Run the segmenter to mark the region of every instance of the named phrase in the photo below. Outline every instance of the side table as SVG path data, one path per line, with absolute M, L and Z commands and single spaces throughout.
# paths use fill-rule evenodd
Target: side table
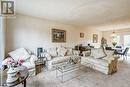
M 7 71 L 9 70 L 2 71 L 4 72 L 2 76 L 2 80 L 0 86 L 1 87 L 13 87 L 18 85 L 22 83 L 23 85 L 23 87 L 26 87 L 26 79 L 28 78 L 29 74 L 27 67 L 23 66 L 19 66 L 19 73 L 21 74 L 18 75 L 19 77 L 18 81 L 17 81 L 10 83 L 6 83 L 7 77 Z
M 45 66 L 43 62 L 41 61 L 36 61 L 35 63 L 36 75 L 40 73 L 40 71 L 41 73 L 44 66 Z

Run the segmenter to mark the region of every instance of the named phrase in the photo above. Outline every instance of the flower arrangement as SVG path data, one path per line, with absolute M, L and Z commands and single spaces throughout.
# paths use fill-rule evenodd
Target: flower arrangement
M 15 67 L 17 63 L 15 60 L 11 59 L 9 59 L 6 64 L 7 64 L 8 67 Z
M 21 58 L 17 61 L 13 60 L 15 59 L 9 58 L 7 59 L 5 64 L 9 67 L 17 67 L 18 65 L 21 66 L 25 61 L 25 60 Z

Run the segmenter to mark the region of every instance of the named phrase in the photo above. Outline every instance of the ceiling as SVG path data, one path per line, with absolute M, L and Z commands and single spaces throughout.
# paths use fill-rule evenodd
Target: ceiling
M 94 25 L 111 22 L 112 21 L 119 20 L 125 18 L 125 19 L 130 18 L 130 0 L 16 0 L 16 13 L 27 15 L 28 15 L 41 18 L 50 20 L 62 23 L 75 25 L 82 26 L 87 26 Z

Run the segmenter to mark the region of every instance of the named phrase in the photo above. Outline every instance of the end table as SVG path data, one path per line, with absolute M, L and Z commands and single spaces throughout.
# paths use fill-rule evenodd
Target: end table
M 18 85 L 22 83 L 23 85 L 23 87 L 26 87 L 26 79 L 28 78 L 29 74 L 27 67 L 23 66 L 19 66 L 19 71 L 20 69 L 19 74 L 20 72 L 19 76 L 18 74 L 19 80 L 11 83 L 6 83 L 8 73 L 7 75 L 7 71 L 9 71 L 7 69 L 3 71 L 2 75 L 3 73 L 2 77 L 2 80 L 0 86 L 1 87 L 13 87 Z
M 45 65 L 44 64 L 43 62 L 38 60 L 39 61 L 35 61 L 35 63 L 36 75 L 40 73 Z

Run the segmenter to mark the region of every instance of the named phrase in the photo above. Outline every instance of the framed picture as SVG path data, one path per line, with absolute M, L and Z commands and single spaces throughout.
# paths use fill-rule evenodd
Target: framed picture
M 93 34 L 93 43 L 98 43 L 98 35 L 97 34 Z
M 12 15 L 14 15 L 14 1 L 1 1 L 1 14 Z
M 66 31 L 64 30 L 56 29 L 52 29 L 52 42 L 61 43 L 66 42 Z
M 84 33 L 80 33 L 80 38 L 84 38 Z

